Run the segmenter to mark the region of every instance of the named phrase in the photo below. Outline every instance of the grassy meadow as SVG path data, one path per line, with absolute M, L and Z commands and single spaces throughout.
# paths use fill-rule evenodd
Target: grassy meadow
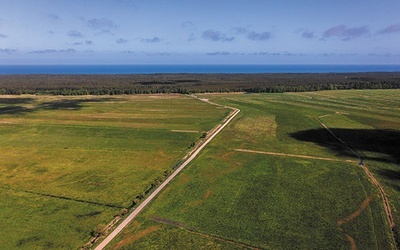
M 198 95 L 214 102 L 239 108 L 241 112 L 157 198 L 146 210 L 117 237 L 107 249 L 332 249 L 395 249 L 395 244 L 387 220 L 380 193 L 358 165 L 359 159 L 347 146 L 353 148 L 362 158 L 386 191 L 396 223 L 400 221 L 399 153 L 400 125 L 400 90 L 353 90 L 271 94 L 210 94 Z M 323 127 L 322 122 L 347 144 L 340 143 Z
M 121 209 L 131 205 L 136 196 L 144 193 L 157 178 L 163 177 L 164 172 L 170 170 L 190 149 L 191 144 L 196 141 L 206 132 L 222 121 L 231 110 L 217 107 L 183 95 L 100 96 L 77 96 L 73 97 L 25 95 L 21 96 L 0 96 L 0 207 L 0 220 L 3 229 L 0 238 L 1 249 L 78 249 L 89 240 L 91 231 L 99 225 L 108 223 Z

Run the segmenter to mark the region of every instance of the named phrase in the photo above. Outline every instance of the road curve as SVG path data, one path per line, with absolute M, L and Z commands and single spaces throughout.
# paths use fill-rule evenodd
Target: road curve
M 155 197 L 174 177 L 193 160 L 210 141 L 229 124 L 229 123 L 241 110 L 234 108 L 225 106 L 228 108 L 234 109 L 233 113 L 229 116 L 221 126 L 210 135 L 208 139 L 205 140 L 200 147 L 196 149 L 186 161 L 178 168 L 149 196 L 135 209 L 131 212 L 127 218 L 123 220 L 119 226 L 106 237 L 94 250 L 100 250 L 104 249 L 109 242 L 115 237 L 143 210 Z

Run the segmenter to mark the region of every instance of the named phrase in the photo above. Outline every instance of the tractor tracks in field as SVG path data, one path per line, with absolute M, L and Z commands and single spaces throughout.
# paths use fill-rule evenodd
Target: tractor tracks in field
M 189 164 L 214 137 L 221 132 L 240 111 L 239 109 L 233 107 L 221 105 L 212 102 L 207 99 L 203 99 L 193 95 L 190 96 L 192 97 L 218 107 L 221 107 L 233 110 L 223 121 L 211 130 L 205 139 L 198 147 L 183 158 L 184 160 L 174 172 L 161 184 L 141 203 L 115 228 L 94 250 L 101 250 L 105 248 L 111 240 L 112 240 L 135 218 L 165 187 L 170 181 L 174 178 Z M 90 240 L 89 244 L 94 244 L 98 239 L 98 238 Z
M 325 124 L 319 119 L 330 115 L 332 114 L 327 114 L 315 118 L 320 124 L 322 126 L 335 138 L 341 143 L 349 149 L 353 154 L 359 158 L 359 165 L 364 171 L 367 175 L 371 182 L 376 186 L 379 191 L 380 195 L 381 195 L 388 224 L 390 228 L 394 242 L 396 244 L 397 240 L 395 229 L 395 224 L 390 206 L 389 201 L 385 192 L 383 188 L 378 181 L 370 171 L 367 167 L 361 155 L 356 151 L 352 148 L 343 140 L 337 135 Z M 355 246 L 355 241 L 350 235 L 346 234 L 346 235 L 352 247 Z M 395 245 L 395 248 L 398 249 L 396 245 Z M 335 114 L 341 114 L 336 112 Z M 369 200 L 367 204 L 368 206 Z M 357 213 L 358 209 L 357 211 L 354 213 Z
M 382 199 L 387 217 L 389 225 L 392 231 L 393 232 L 395 225 L 395 224 L 390 206 L 388 199 L 385 192 L 383 188 L 373 175 L 366 166 L 367 165 L 364 164 L 360 165 L 366 173 L 370 179 L 378 189 L 382 197 Z
M 340 231 L 346 235 L 346 237 L 350 243 L 351 247 L 352 250 L 356 250 L 357 248 L 356 242 L 353 237 L 352 237 L 342 229 L 341 225 L 349 222 L 359 216 L 364 209 L 368 206 L 370 202 L 370 201 L 375 197 L 371 196 L 364 200 L 359 208 L 354 212 L 352 214 L 337 221 L 337 225 Z
M 189 233 L 193 234 L 198 235 L 204 238 L 208 238 L 212 239 L 216 241 L 222 242 L 237 246 L 247 248 L 245 249 L 258 250 L 262 250 L 262 248 L 260 248 L 250 245 L 237 241 L 229 239 L 223 238 L 223 237 L 205 233 L 201 232 L 200 232 L 193 227 L 188 228 L 184 223 L 176 221 L 174 221 L 164 218 L 156 217 L 152 217 L 151 220 L 158 223 L 165 224 L 171 226 L 178 227 L 183 230 Z

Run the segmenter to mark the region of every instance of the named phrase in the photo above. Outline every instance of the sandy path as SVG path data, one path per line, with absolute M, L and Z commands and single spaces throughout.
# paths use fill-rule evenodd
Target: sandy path
M 352 250 L 356 250 L 357 248 L 356 241 L 350 235 L 343 231 L 343 230 L 341 227 L 342 224 L 347 223 L 360 215 L 363 210 L 368 206 L 370 202 L 373 198 L 373 196 L 371 196 L 366 199 L 366 201 L 365 199 L 361 205 L 355 212 L 348 216 L 339 220 L 338 219 L 337 225 L 340 231 L 343 232 L 350 243 L 351 247 Z
M 180 133 L 178 132 L 185 133 L 197 133 L 201 131 L 193 130 L 171 130 L 171 132 L 176 132 Z
M 393 217 L 388 199 L 384 190 L 380 184 L 369 170 L 365 165 L 366 164 L 362 164 L 361 166 L 364 170 L 370 179 L 375 185 L 378 189 L 379 190 L 382 197 L 382 202 L 383 200 L 385 210 L 390 227 L 392 230 L 393 231 L 395 224 Z
M 332 158 L 328 158 L 311 156 L 303 155 L 291 154 L 272 152 L 264 151 L 260 151 L 244 149 L 234 149 L 235 151 L 242 152 L 252 153 L 261 154 L 271 155 L 288 157 L 303 158 L 308 159 L 312 159 L 328 161 L 334 161 L 345 162 L 354 163 L 357 161 L 349 160 L 343 160 Z

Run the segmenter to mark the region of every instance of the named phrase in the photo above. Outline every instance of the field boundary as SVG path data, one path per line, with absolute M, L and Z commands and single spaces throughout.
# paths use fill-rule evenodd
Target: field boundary
M 223 122 L 217 125 L 202 143 L 193 151 L 189 153 L 190 155 L 189 157 L 185 156 L 184 159 L 186 159 L 163 183 L 159 186 L 137 207 L 119 224 L 117 228 L 114 229 L 94 250 L 101 250 L 105 248 L 111 240 L 112 240 L 133 220 L 152 200 L 156 197 L 158 193 L 162 191 L 169 182 L 179 174 L 201 151 L 213 138 L 227 126 L 230 122 L 240 111 L 239 109 L 233 107 L 225 106 L 213 103 L 206 99 L 202 99 L 195 96 L 190 96 L 197 99 L 219 107 L 224 107 L 232 110 L 229 115 L 225 118 Z M 94 239 L 91 239 L 88 244 L 93 244 L 100 238 L 98 237 Z

